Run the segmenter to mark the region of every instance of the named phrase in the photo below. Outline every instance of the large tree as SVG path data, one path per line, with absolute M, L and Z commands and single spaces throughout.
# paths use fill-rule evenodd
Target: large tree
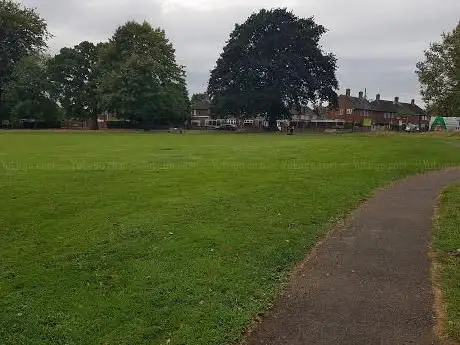
M 13 121 L 17 121 L 21 119 L 28 119 L 39 120 L 48 122 L 52 121 L 56 121 L 60 119 L 61 112 L 55 101 L 51 97 L 51 85 L 47 76 L 47 58 L 42 56 L 26 56 L 14 65 L 15 67 L 8 83 L 4 88 L 4 92 L 2 96 L 4 102 L 9 110 L 10 117 Z
M 208 97 L 207 93 L 196 93 L 192 95 L 191 99 L 191 103 L 194 104 L 200 102 L 209 100 L 209 95 Z
M 417 64 L 417 72 L 421 86 L 421 93 L 429 111 L 429 112 L 446 116 L 460 116 L 460 22 L 452 32 L 443 34 L 441 42 L 432 43 L 429 49 L 425 51 L 425 60 Z
M 26 8 L 14 1 L 8 0 L 0 0 L 0 100 L 2 91 L 6 86 L 12 75 L 16 64 L 26 56 L 39 54 L 46 46 L 46 39 L 50 36 L 47 30 L 47 24 L 34 9 Z M 2 117 L 1 113 L 9 110 L 0 104 L 0 118 Z
M 276 129 L 276 120 L 284 115 L 288 115 L 290 109 L 297 109 L 311 102 L 326 101 L 335 102 L 338 83 L 335 75 L 336 67 L 336 57 L 332 54 L 325 54 L 319 43 L 321 36 L 327 31 L 324 27 L 315 23 L 313 18 L 303 19 L 284 9 L 263 10 L 250 16 L 244 24 L 236 25 L 211 75 L 207 92 L 211 97 L 215 111 L 222 114 L 246 116 L 260 114 L 267 116 L 272 129 Z
M 103 45 L 101 44 L 97 46 L 89 42 L 85 41 L 72 48 L 64 48 L 49 62 L 49 76 L 52 82 L 55 97 L 65 110 L 67 117 L 72 118 L 77 118 L 83 120 L 90 120 L 92 129 L 98 129 L 97 117 L 101 114 L 102 107 L 97 88 L 98 72 L 98 50 L 102 49 Z
M 104 52 L 101 67 L 103 71 L 100 84 L 100 90 L 102 91 L 107 109 L 113 111 L 119 118 L 132 120 L 142 124 L 145 129 L 166 125 L 182 123 L 189 113 L 189 103 L 185 81 L 185 72 L 182 66 L 178 65 L 175 58 L 175 52 L 172 45 L 168 40 L 163 30 L 154 28 L 146 22 L 142 23 L 129 22 L 117 29 Z

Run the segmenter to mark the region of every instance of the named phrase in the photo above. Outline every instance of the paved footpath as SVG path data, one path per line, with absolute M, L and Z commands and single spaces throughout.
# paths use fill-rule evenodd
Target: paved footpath
M 295 269 L 283 294 L 263 319 L 247 336 L 243 344 L 252 345 L 260 344 L 293 345 L 404 345 L 408 344 L 425 345 L 437 344 L 433 330 L 435 322 L 433 308 L 434 300 L 430 277 L 429 244 L 432 232 L 432 219 L 437 196 L 444 187 L 460 179 L 460 169 L 452 169 L 407 178 L 377 192 L 375 196 L 350 215 L 342 228 L 333 233 L 316 249 L 313 255 Z

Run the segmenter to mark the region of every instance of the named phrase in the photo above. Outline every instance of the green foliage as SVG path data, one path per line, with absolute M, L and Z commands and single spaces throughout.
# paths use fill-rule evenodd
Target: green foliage
M 54 97 L 57 99 L 64 109 L 68 118 L 76 118 L 82 120 L 92 120 L 93 129 L 97 129 L 97 117 L 101 111 L 101 103 L 97 88 L 97 76 L 98 50 L 102 48 L 102 44 L 96 46 L 92 43 L 85 41 L 72 48 L 64 48 L 49 62 L 49 73 L 53 86 Z
M 276 125 L 276 119 L 289 113 L 290 109 L 305 106 L 310 102 L 327 101 L 334 102 L 337 97 L 335 91 L 339 85 L 335 77 L 336 59 L 333 54 L 324 54 L 319 43 L 321 37 L 326 31 L 324 27 L 315 23 L 313 18 L 303 19 L 284 9 L 264 10 L 250 16 L 244 24 L 236 26 L 215 67 L 211 74 L 208 90 L 213 102 L 214 110 L 219 113 L 239 115 L 267 114 L 272 127 Z
M 142 123 L 145 128 L 182 123 L 191 111 L 186 86 L 184 68 L 176 63 L 174 50 L 163 30 L 153 28 L 147 23 L 140 24 L 133 22 L 129 22 L 119 28 L 109 43 L 94 44 L 85 41 L 72 48 L 64 48 L 51 60 L 46 68 L 32 61 L 46 46 L 45 42 L 49 36 L 46 23 L 33 9 L 24 8 L 19 4 L 10 0 L 0 0 L 0 120 L 5 119 L 30 117 L 38 119 L 57 118 L 61 109 L 57 107 L 56 103 L 62 106 L 66 116 L 71 119 L 90 120 L 93 128 L 98 129 L 97 116 L 109 109 L 120 118 Z
M 40 56 L 27 56 L 17 63 L 2 96 L 4 103 L 9 110 L 10 117 L 17 122 L 19 119 L 32 119 L 44 121 L 54 121 L 60 118 L 61 112 L 55 101 L 50 98 L 51 85 L 47 77 L 47 58 Z
M 432 43 L 429 49 L 425 51 L 425 60 L 417 64 L 417 72 L 421 86 L 421 93 L 429 111 L 436 115 L 451 116 L 460 116 L 460 22 L 451 33 L 443 33 L 441 42 Z
M 113 120 L 111 121 L 107 121 L 106 124 L 108 129 L 140 129 L 140 125 L 136 122 L 131 121 L 127 120 Z
M 188 134 L 183 136 L 163 134 L 153 136 L 134 133 L 1 133 L 0 138 L 2 153 L 0 167 L 0 237 L 0 345 L 49 345 L 64 344 L 87 345 L 113 344 L 122 345 L 158 345 L 163 344 L 212 345 L 234 344 L 254 317 L 273 301 L 285 275 L 329 229 L 329 225 L 352 209 L 379 187 L 407 175 L 460 163 L 459 148 L 442 143 L 439 137 L 414 136 L 317 136 Z M 342 154 L 345 146 L 349 154 Z
M 208 97 L 207 93 L 195 93 L 197 94 L 193 94 L 191 98 L 191 102 L 192 104 L 200 102 L 209 100 L 209 95 Z
M 26 8 L 19 3 L 9 0 L 0 0 L 0 101 L 1 99 L 1 93 L 10 79 L 17 63 L 22 60 L 25 56 L 34 55 L 41 52 L 46 46 L 46 39 L 50 36 L 47 30 L 47 25 L 45 20 L 40 17 L 34 9 Z M 8 109 L 0 103 L 0 112 L 4 113 L 8 112 Z
M 179 123 L 183 122 L 189 112 L 189 104 L 185 81 L 185 73 L 183 68 L 176 63 L 174 50 L 171 43 L 167 39 L 164 31 L 160 29 L 153 29 L 147 22 L 141 23 L 129 22 L 118 28 L 103 53 L 101 67 L 103 71 L 100 81 L 100 89 L 107 109 L 116 113 L 119 118 L 141 122 L 146 129 L 161 125 Z

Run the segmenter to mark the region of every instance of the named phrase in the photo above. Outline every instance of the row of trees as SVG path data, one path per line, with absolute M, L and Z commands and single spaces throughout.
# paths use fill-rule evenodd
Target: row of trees
M 108 41 L 100 43 L 83 42 L 71 48 L 63 48 L 54 58 L 43 55 L 49 35 L 46 22 L 32 9 L 25 8 L 12 0 L 0 0 L 0 119 L 16 120 L 30 118 L 51 121 L 64 118 L 87 120 L 97 129 L 97 116 L 106 112 L 142 125 L 146 128 L 183 122 L 191 112 L 186 86 L 184 67 L 177 64 L 174 50 L 163 30 L 154 28 L 148 23 L 129 22 L 119 27 Z M 324 52 L 319 41 L 327 30 L 310 18 L 300 18 L 285 9 L 272 9 L 252 14 L 242 25 L 236 25 L 210 77 L 207 93 L 194 95 L 191 102 L 211 100 L 214 114 L 221 116 L 266 116 L 272 128 L 276 129 L 276 120 L 283 116 L 289 116 L 290 110 L 299 109 L 309 104 L 320 105 L 324 102 L 334 106 L 337 99 L 336 58 L 333 54 Z M 460 30 L 458 25 L 454 32 L 443 35 L 443 42 L 434 44 L 426 52 L 426 60 L 417 65 L 423 95 L 430 109 L 451 116 L 459 114 L 460 100 L 459 88 L 460 70 Z
M 182 122 L 190 114 L 184 68 L 176 63 L 174 49 L 162 30 L 153 28 L 147 23 L 129 22 L 118 28 L 108 42 L 99 43 L 83 42 L 74 47 L 61 49 L 60 53 L 53 57 L 43 55 L 47 40 L 50 36 L 46 23 L 34 9 L 25 8 L 12 0 L 0 0 L 1 35 L 7 39 L 1 40 L 0 61 L 0 119 L 18 120 L 28 118 L 53 121 L 64 117 L 91 121 L 93 128 L 97 128 L 97 116 L 104 112 L 115 114 L 119 118 L 137 122 L 148 128 L 160 125 Z M 267 116 L 272 127 L 276 128 L 276 119 L 289 113 L 290 109 L 303 107 L 310 102 L 335 102 L 338 83 L 335 76 L 336 60 L 333 54 L 324 54 L 319 44 L 319 40 L 326 30 L 311 18 L 301 19 L 284 9 L 264 10 L 250 16 L 244 24 L 236 26 L 211 76 L 207 95 L 198 94 L 192 97 L 192 102 L 207 99 L 211 99 L 215 115 L 245 116 L 259 114 Z
M 0 0 L 0 109 L 0 120 L 9 120 L 13 122 L 29 118 L 50 122 L 67 118 L 83 120 L 89 120 L 94 129 L 98 126 L 97 117 L 104 112 L 116 114 L 117 118 L 133 121 L 146 128 L 183 122 L 189 114 L 189 101 L 186 87 L 184 67 L 177 64 L 173 47 L 166 37 L 164 30 L 154 28 L 146 22 L 142 23 L 128 22 L 118 28 L 108 42 L 99 43 L 83 42 L 74 47 L 61 49 L 60 53 L 53 57 L 44 56 L 46 41 L 50 37 L 45 20 L 41 18 L 34 9 L 25 8 L 12 0 Z

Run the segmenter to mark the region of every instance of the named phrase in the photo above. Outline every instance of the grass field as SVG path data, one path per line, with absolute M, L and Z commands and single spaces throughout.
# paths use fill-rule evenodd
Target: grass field
M 460 249 L 460 185 L 456 185 L 445 191 L 442 197 L 439 211 L 438 228 L 435 239 L 435 245 L 438 251 L 438 261 L 440 265 L 439 277 L 443 294 L 446 311 L 446 323 L 445 327 L 448 335 L 453 339 L 460 342 L 460 257 L 451 255 Z
M 183 135 L 120 133 L 0 133 L 0 345 L 108 344 L 159 344 L 218 345 L 231 344 L 238 339 L 258 311 L 264 310 L 275 297 L 288 270 L 301 259 L 334 222 L 355 207 L 376 188 L 404 176 L 460 163 L 459 148 L 443 143 L 440 138 L 411 135 L 373 136 L 368 135 L 306 136 L 218 134 L 187 134 Z

